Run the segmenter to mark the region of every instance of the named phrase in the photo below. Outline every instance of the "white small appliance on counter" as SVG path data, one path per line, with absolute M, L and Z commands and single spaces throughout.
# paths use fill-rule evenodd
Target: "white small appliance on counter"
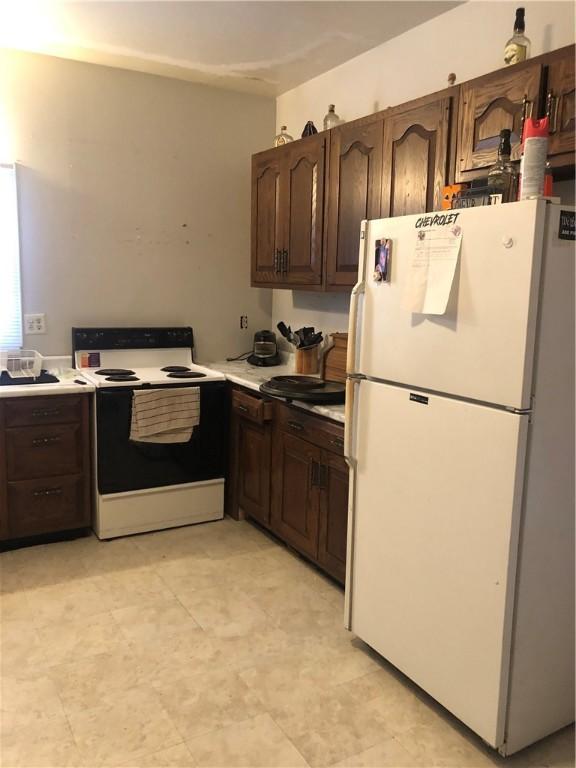
M 224 511 L 224 484 L 227 437 L 225 376 L 217 371 L 193 363 L 193 331 L 188 327 L 164 328 L 76 328 L 72 330 L 74 364 L 83 376 L 95 386 L 95 533 L 102 539 L 220 519 Z M 199 388 L 199 422 L 188 441 L 179 443 L 141 442 L 130 439 L 134 391 L 172 389 L 178 387 Z
M 502 754 L 511 754 L 574 721 L 574 209 L 540 200 L 529 201 L 444 213 L 364 222 L 361 231 L 359 280 L 352 293 L 348 353 L 347 410 L 345 451 L 351 470 L 349 541 L 346 605 L 348 627 Z

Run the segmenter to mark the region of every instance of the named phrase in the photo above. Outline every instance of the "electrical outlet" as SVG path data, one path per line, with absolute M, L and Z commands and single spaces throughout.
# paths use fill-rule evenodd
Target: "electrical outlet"
M 46 334 L 46 319 L 45 314 L 41 313 L 42 314 L 24 314 L 24 331 L 26 335 L 39 334 Z
M 243 329 L 247 329 L 248 327 L 248 319 L 247 315 L 241 315 L 240 318 L 240 328 Z

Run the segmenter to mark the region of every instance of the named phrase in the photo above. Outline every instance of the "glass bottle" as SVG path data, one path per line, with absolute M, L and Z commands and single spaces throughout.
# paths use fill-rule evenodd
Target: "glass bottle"
M 328 112 L 325 116 L 323 122 L 323 126 L 324 130 L 328 130 L 336 126 L 340 123 L 340 118 L 335 112 L 335 105 L 330 104 L 328 108 Z
M 502 129 L 500 132 L 500 142 L 498 150 L 498 158 L 496 162 L 488 171 L 488 185 L 492 193 L 502 195 L 502 203 L 510 202 L 516 199 L 518 176 L 516 169 L 511 161 L 511 144 L 510 139 L 511 133 L 510 129 Z
M 319 133 L 314 125 L 313 121 L 308 121 L 305 126 L 302 133 L 302 138 L 303 138 Z
M 285 126 L 281 126 L 281 130 L 279 134 L 275 137 L 274 142 L 275 147 L 281 146 L 293 141 L 293 137 L 287 133 L 287 126 L 283 125 Z
M 519 63 L 530 57 L 530 40 L 525 35 L 525 9 L 522 7 L 516 9 L 516 14 L 513 35 L 506 43 L 504 53 L 504 60 L 507 65 Z

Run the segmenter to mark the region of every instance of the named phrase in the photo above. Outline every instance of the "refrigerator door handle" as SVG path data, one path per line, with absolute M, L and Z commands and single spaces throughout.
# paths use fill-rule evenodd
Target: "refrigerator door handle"
M 354 547 L 355 509 L 355 483 L 357 462 L 353 455 L 353 451 L 355 440 L 355 405 L 356 389 L 361 380 L 347 377 L 346 386 L 345 425 L 344 448 L 344 457 L 349 468 L 349 482 L 347 528 L 346 565 L 344 615 L 344 627 L 350 631 L 352 627 L 352 587 Z
M 359 331 L 358 327 L 359 305 L 360 296 L 364 293 L 365 289 L 364 272 L 365 274 L 365 259 L 366 253 L 368 220 L 363 220 L 361 224 L 361 229 L 359 251 L 359 267 L 358 280 L 351 292 L 348 337 L 346 370 L 348 375 L 356 373 L 356 358 L 357 338 Z

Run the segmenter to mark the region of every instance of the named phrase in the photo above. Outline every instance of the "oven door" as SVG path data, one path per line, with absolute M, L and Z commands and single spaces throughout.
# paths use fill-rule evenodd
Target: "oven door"
M 100 494 L 107 494 L 182 484 L 213 479 L 224 478 L 227 436 L 226 382 L 200 384 L 200 423 L 194 429 L 190 442 L 177 444 L 136 443 L 129 440 L 130 432 L 133 388 L 106 388 L 97 390 L 97 461 L 98 489 Z

